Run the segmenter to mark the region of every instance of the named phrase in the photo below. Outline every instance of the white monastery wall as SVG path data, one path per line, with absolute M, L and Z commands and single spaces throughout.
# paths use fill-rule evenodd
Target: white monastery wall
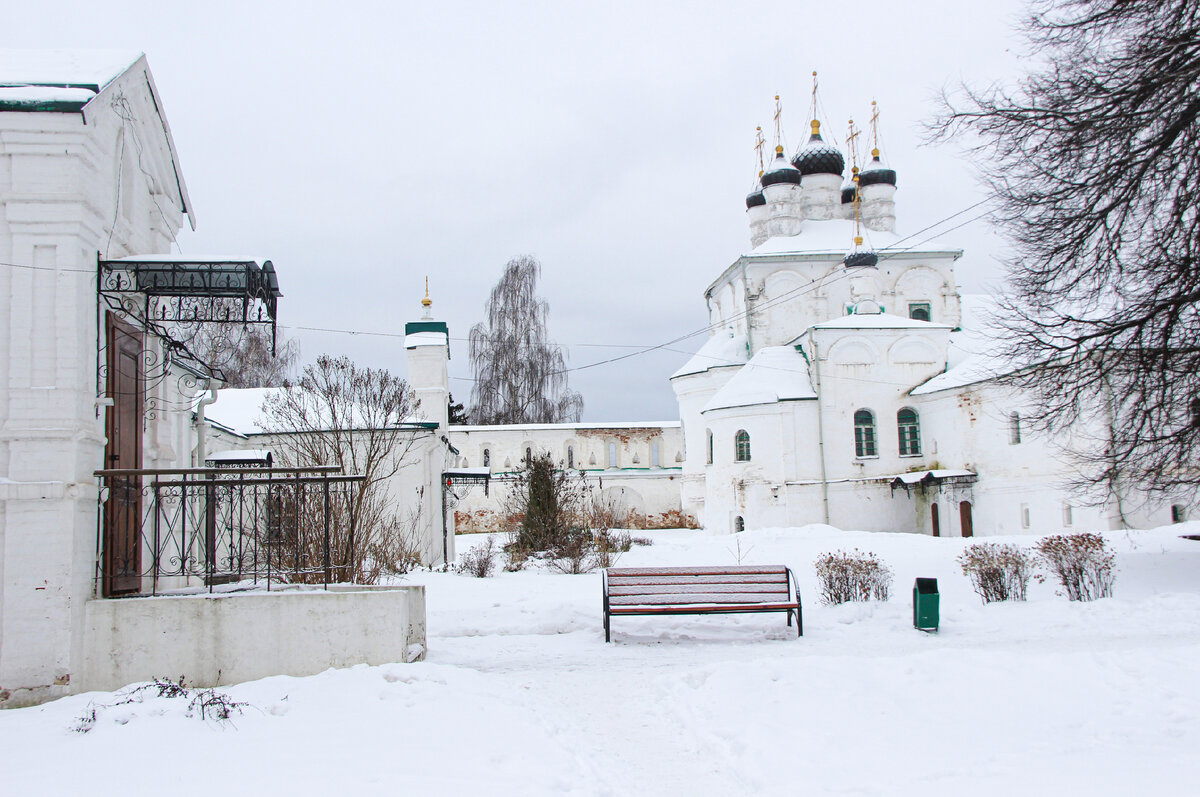
M 485 531 L 500 529 L 511 476 L 520 469 L 527 454 L 549 453 L 564 467 L 572 467 L 582 473 L 589 484 L 607 496 L 618 497 L 625 506 L 653 524 L 672 521 L 680 511 L 679 479 L 683 462 L 683 440 L 679 422 L 626 424 L 545 424 L 448 427 L 450 442 L 459 452 L 455 467 L 489 467 L 493 481 L 485 497 L 482 486 L 456 488 L 455 525 L 460 532 Z

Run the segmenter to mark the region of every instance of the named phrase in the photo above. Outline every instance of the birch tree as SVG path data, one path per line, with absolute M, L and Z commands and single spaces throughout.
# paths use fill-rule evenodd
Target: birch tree
M 536 284 L 542 267 L 534 257 L 522 256 L 510 260 L 489 298 L 486 321 L 472 327 L 469 334 L 469 351 L 474 373 L 471 415 L 473 422 L 479 424 L 508 424 L 578 422 L 583 406 L 582 395 L 570 390 L 562 350 L 547 339 L 548 304 L 536 295 Z

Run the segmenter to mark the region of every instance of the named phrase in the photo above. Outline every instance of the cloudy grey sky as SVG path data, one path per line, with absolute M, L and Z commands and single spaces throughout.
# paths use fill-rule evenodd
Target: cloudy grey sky
M 533 253 L 544 264 L 540 294 L 550 302 L 550 335 L 568 347 L 570 367 L 579 367 L 699 330 L 706 324 L 703 288 L 749 246 L 743 199 L 754 179 L 752 143 L 755 125 L 770 129 L 774 94 L 782 95 L 788 151 L 806 135 L 811 72 L 819 69 L 826 130 L 842 138 L 849 116 L 865 122 L 873 98 L 881 107 L 884 157 L 899 173 L 899 233 L 911 233 L 982 199 L 969 165 L 954 147 L 921 147 L 919 125 L 933 113 L 933 97 L 944 84 L 1011 80 L 1020 68 L 1016 0 L 821 3 L 653 2 L 302 2 L 176 3 L 114 1 L 13 3 L 6 8 L 0 47 L 122 47 L 146 52 L 166 107 L 198 218 L 198 230 L 178 239 L 183 253 L 255 254 L 273 259 L 282 281 L 281 323 L 300 340 L 305 360 L 327 351 L 404 373 L 401 338 L 302 331 L 300 326 L 395 334 L 419 314 L 424 277 L 429 275 L 436 315 L 450 324 L 452 391 L 462 400 L 471 392 L 466 333 L 482 316 L 487 295 L 510 256 Z M 665 350 L 571 374 L 590 421 L 678 418 L 668 377 L 705 339 L 700 334 Z M 962 290 L 980 292 L 998 277 L 999 239 L 980 220 L 949 235 L 967 251 L 958 271 Z

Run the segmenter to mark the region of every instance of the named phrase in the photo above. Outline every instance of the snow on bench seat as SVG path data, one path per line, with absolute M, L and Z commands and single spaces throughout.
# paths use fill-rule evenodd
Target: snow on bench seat
M 793 611 L 796 616 L 798 633 L 802 635 L 801 605 L 792 572 L 785 566 L 730 566 L 726 567 L 706 567 L 608 568 L 603 573 L 603 604 L 606 641 L 611 641 L 611 616 L 616 615 L 631 615 L 786 612 L 790 627 Z

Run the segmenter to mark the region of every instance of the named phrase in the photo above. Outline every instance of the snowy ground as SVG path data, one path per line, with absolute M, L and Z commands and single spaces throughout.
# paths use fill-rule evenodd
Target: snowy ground
M 838 531 L 823 526 L 739 534 L 744 563 L 789 564 L 798 574 L 805 606 L 805 637 L 796 640 L 781 615 L 615 619 L 613 645 L 603 643 L 599 577 L 525 572 L 481 580 L 450 574 L 419 574 L 410 580 L 428 585 L 428 661 L 335 671 L 308 678 L 275 677 L 224 689 L 249 707 L 227 724 L 188 718 L 180 700 L 153 699 L 101 711 L 90 733 L 70 730 L 89 706 L 115 703 L 113 694 L 84 694 L 43 706 L 0 713 L 0 792 L 7 794 L 192 794 L 671 795 L 1165 795 L 1200 794 L 1200 542 L 1180 539 L 1180 533 L 1200 534 L 1200 522 L 1151 531 L 1109 534 L 1120 563 L 1114 598 L 1087 604 L 1070 603 L 1049 584 L 1032 586 L 1028 603 L 981 605 L 953 561 L 962 540 Z M 811 564 L 821 552 L 855 547 L 876 552 L 895 569 L 891 602 L 825 607 L 818 603 Z M 691 531 L 651 532 L 656 544 L 626 553 L 620 565 L 735 564 L 734 538 Z M 912 630 L 910 595 L 914 576 L 939 578 L 943 626 L 936 636 Z M 482 540 L 476 536 L 459 538 L 460 552 Z

